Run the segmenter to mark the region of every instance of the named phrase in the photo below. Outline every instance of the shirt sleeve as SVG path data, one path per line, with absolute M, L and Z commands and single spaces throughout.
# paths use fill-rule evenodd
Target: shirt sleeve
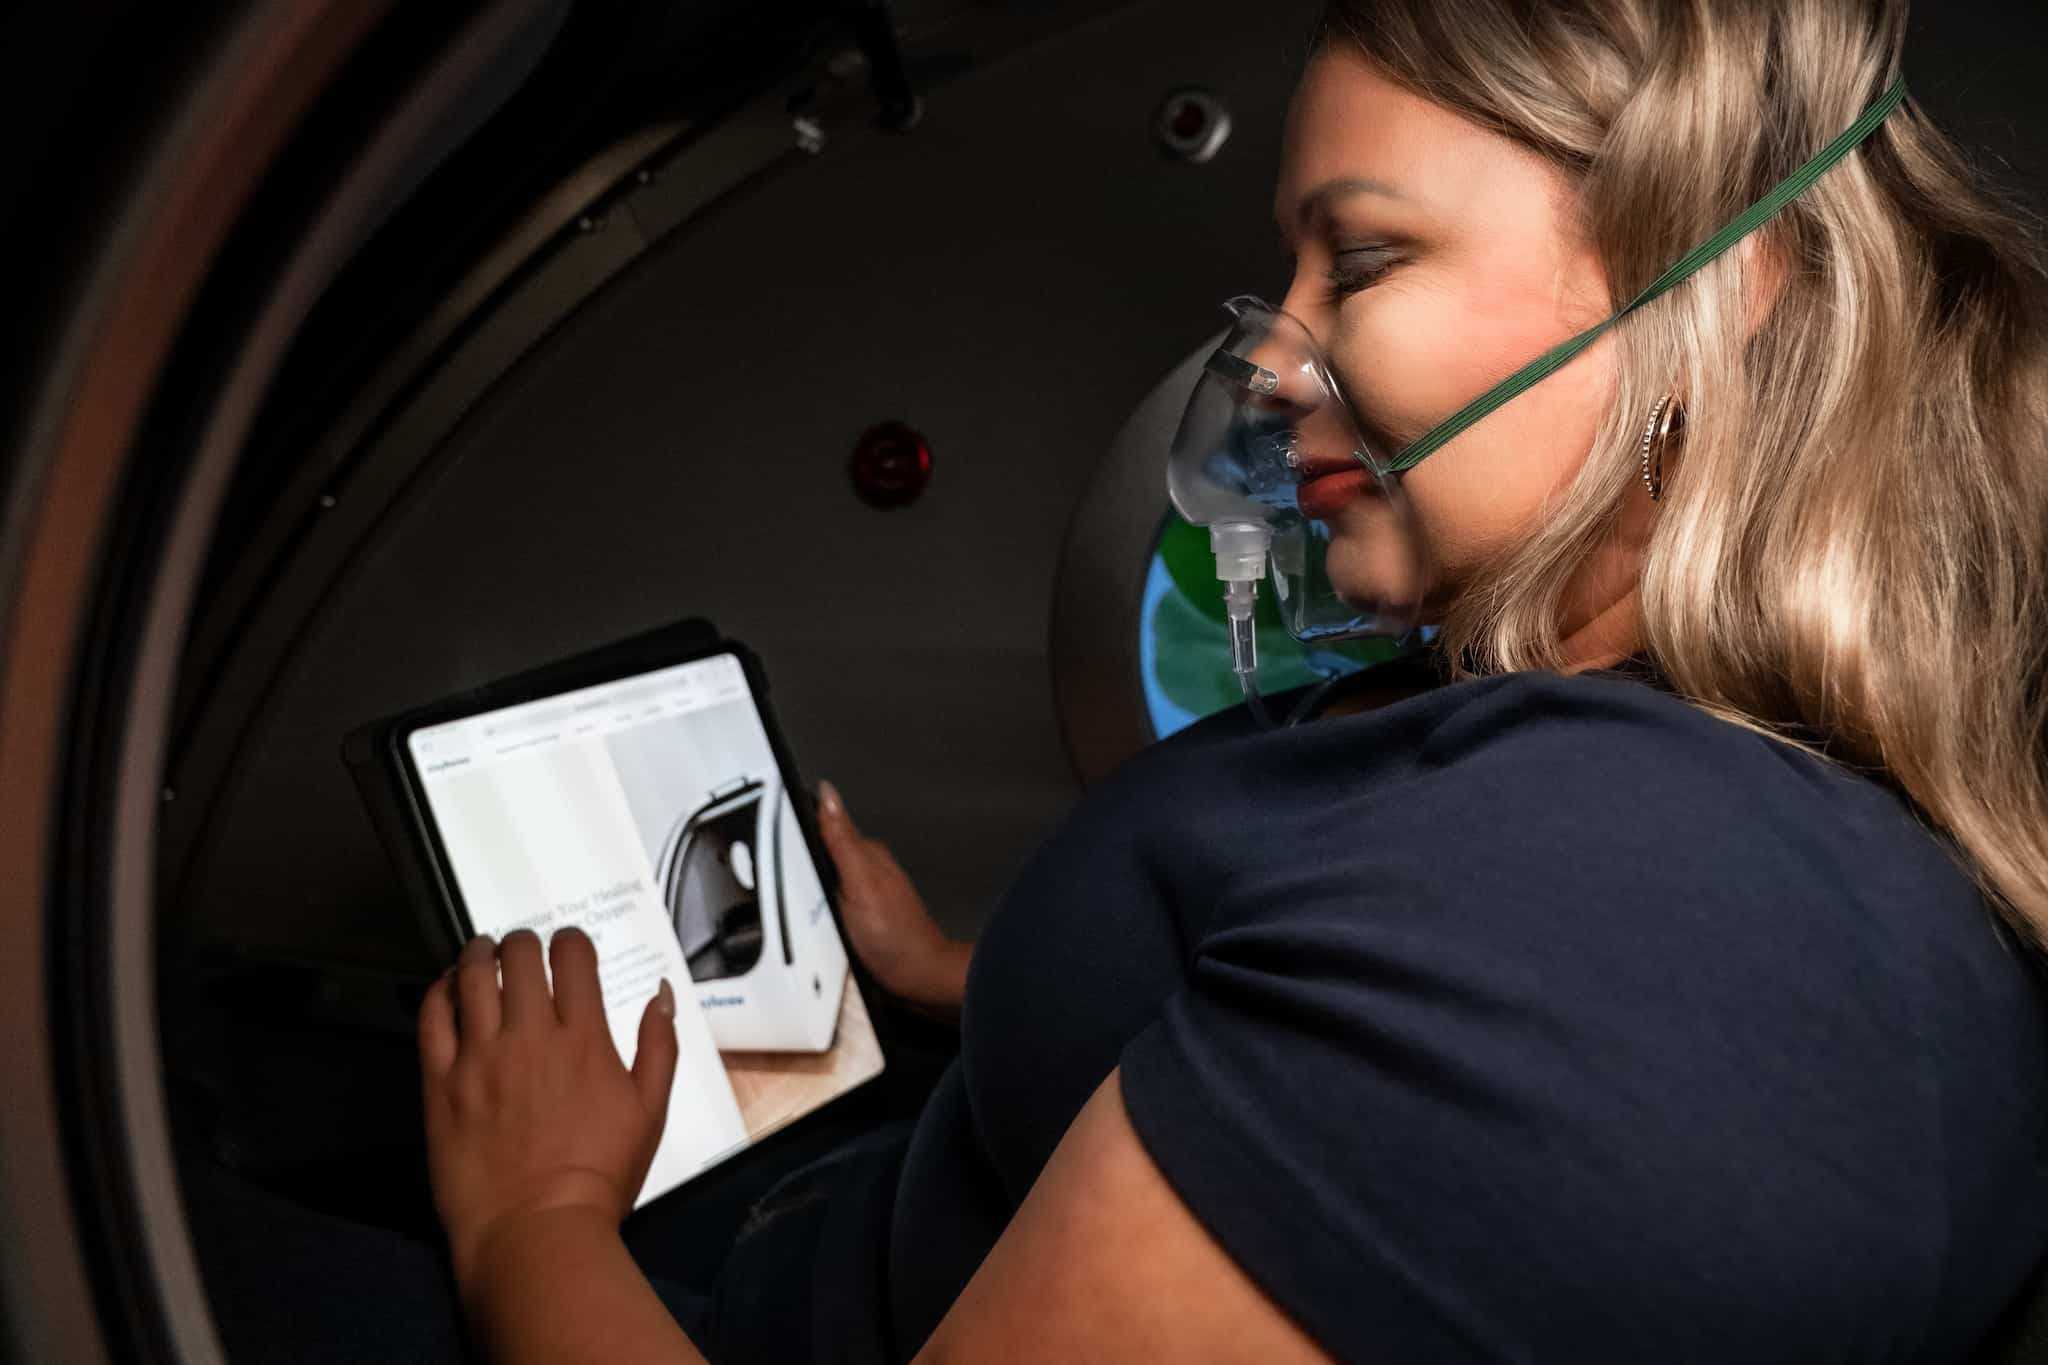
M 1412 778 L 1338 801 L 1296 830 L 1284 855 L 1234 874 L 1196 951 L 1189 982 L 1121 1055 L 1122 1090 L 1133 1127 L 1165 1177 L 1246 1273 L 1338 1359 L 1361 1360 L 1843 1360 L 1845 1343 L 1867 1343 L 1870 1358 L 1910 1358 L 1941 1277 L 1940 1125 L 1926 1099 L 1914 998 L 1844 887 L 1843 841 L 1814 840 L 1811 775 L 1707 728 L 1720 725 L 1625 684 L 1556 682 L 1487 692 L 1437 727 Z

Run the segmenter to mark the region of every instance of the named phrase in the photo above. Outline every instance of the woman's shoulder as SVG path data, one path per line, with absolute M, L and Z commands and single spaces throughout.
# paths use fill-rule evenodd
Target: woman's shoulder
M 1201 849 L 1203 866 L 1256 882 L 1262 867 L 1283 883 L 1309 865 L 1313 881 L 1341 900 L 1390 877 L 1423 899 L 1462 898 L 1482 920 L 1515 913 L 1532 901 L 1575 906 L 1574 917 L 1632 916 L 1634 905 L 1681 900 L 1696 908 L 1700 928 L 1740 923 L 1765 933 L 1788 900 L 1806 903 L 1805 919 L 1845 931 L 1889 921 L 1984 925 L 1982 901 L 1969 873 L 1890 785 L 1797 745 L 1726 720 L 1640 678 L 1600 673 L 1567 676 L 1529 671 L 1445 685 L 1373 711 L 1274 732 L 1224 732 L 1164 750 L 1131 767 L 1103 796 L 1124 831 L 1152 829 L 1182 850 Z M 1923 911 L 1938 903 L 1956 913 L 1928 919 Z
M 1893 818 L 1903 813 L 1887 786 L 1789 741 L 1723 718 L 1640 676 L 1614 672 L 1563 674 L 1528 670 L 1421 688 L 1386 705 L 1280 730 L 1261 730 L 1238 708 L 1154 747 L 1120 775 L 1128 785 L 1180 784 L 1203 772 L 1234 779 L 1270 768 L 1293 786 L 1323 782 L 1360 786 L 1394 777 L 1449 786 L 1480 784 L 1504 797 L 1534 787 L 1535 794 L 1554 793 L 1561 784 L 1593 784 L 1622 797 L 1700 787 L 1793 788 L 1801 798 L 1848 801 Z
M 1532 672 L 1489 678 L 1441 690 L 1417 719 L 1412 764 L 1441 788 L 1445 802 L 1508 821 L 1535 821 L 1558 837 L 1579 830 L 1578 843 L 1640 861 L 1639 873 L 1653 882 L 1665 880 L 1664 866 L 1679 867 L 1702 882 L 1733 882 L 1742 890 L 1757 889 L 1756 870 L 1767 868 L 1817 892 L 1830 886 L 1851 900 L 1884 892 L 1978 903 L 1977 886 L 1954 851 L 1932 832 L 1908 798 L 1882 775 L 1832 758 L 1816 747 L 1721 716 L 1652 681 L 1608 672 L 1567 676 Z
M 1511 753 L 1523 747 L 1558 748 L 1596 760 L 1631 756 L 1643 750 L 1720 765 L 1753 759 L 1772 747 L 1791 748 L 1754 729 L 1712 714 L 1646 675 L 1606 671 L 1567 675 L 1544 671 L 1526 671 L 1482 677 L 1448 685 L 1417 695 L 1400 706 L 1414 716 L 1381 715 L 1381 720 L 1414 723 L 1437 760 L 1493 755 L 1505 746 Z
M 1840 854 L 1913 865 L 1921 875 L 1957 887 L 1974 887 L 1960 865 L 1928 829 L 1909 802 L 1884 776 L 1835 760 L 1812 745 L 1719 715 L 1648 679 L 1616 673 L 1559 674 L 1527 672 L 1473 680 L 1414 699 L 1415 715 L 1382 720 L 1410 730 L 1412 765 L 1458 799 L 1495 807 L 1502 816 L 1541 809 L 1598 822 L 1587 833 L 1654 824 L 1665 847 L 1710 844 L 1732 858 L 1774 851 L 1831 852 L 1821 860 L 1840 872 Z
M 1680 895 L 1697 904 L 1742 905 L 1745 920 L 1793 896 L 1826 901 L 1853 917 L 1881 900 L 1886 913 L 1939 902 L 1981 918 L 1981 896 L 1964 866 L 1892 785 L 1798 745 L 1715 715 L 1652 681 L 1620 673 L 1559 674 L 1530 671 L 1440 685 L 1372 710 L 1277 730 L 1260 730 L 1243 717 L 1226 718 L 1145 752 L 1091 792 L 1066 823 L 1070 838 L 1125 847 L 1164 846 L 1218 877 L 1268 867 L 1283 876 L 1309 858 L 1334 894 L 1349 894 L 1347 878 L 1398 869 L 1433 896 L 1479 885 L 1490 896 L 1518 886 L 1562 897 L 1661 900 Z

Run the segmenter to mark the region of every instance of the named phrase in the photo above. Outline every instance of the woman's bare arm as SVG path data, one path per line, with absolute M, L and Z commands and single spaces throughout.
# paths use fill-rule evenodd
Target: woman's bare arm
M 627 1361 L 652 1365 L 700 1365 L 704 1361 L 638 1268 L 619 1235 L 617 1222 L 587 1208 L 542 1211 L 508 1223 L 478 1254 L 460 1279 L 465 1308 L 476 1338 L 491 1361 L 511 1365 L 609 1365 Z
M 1016 1216 L 917 1359 L 923 1365 L 993 1362 L 1102 1360 L 1257 1361 L 1274 1365 L 1324 1365 L 1329 1357 L 1250 1280 L 1179 1199 L 1144 1149 L 1125 1114 L 1118 1073 L 1112 1072 L 1071 1125 Z

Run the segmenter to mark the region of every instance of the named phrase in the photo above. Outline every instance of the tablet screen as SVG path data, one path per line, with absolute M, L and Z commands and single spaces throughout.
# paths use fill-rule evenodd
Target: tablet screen
M 723 654 L 412 730 L 402 741 L 472 928 L 499 938 L 523 926 L 546 937 L 566 924 L 580 926 L 596 944 L 610 1032 L 623 1058 L 632 1062 L 642 1010 L 665 975 L 676 990 L 679 1063 L 663 1138 L 638 1201 L 643 1204 L 879 1073 L 884 1062 L 819 876 L 740 660 Z

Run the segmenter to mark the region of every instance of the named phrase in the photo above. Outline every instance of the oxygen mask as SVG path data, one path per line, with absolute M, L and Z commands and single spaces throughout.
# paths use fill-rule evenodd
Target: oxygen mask
M 1420 544 L 1409 505 L 1384 455 L 1364 435 L 1309 329 L 1285 312 L 1248 295 L 1227 303 L 1234 324 L 1202 370 L 1169 452 L 1169 492 L 1176 510 L 1190 523 L 1208 529 L 1229 616 L 1233 668 L 1248 698 L 1256 699 L 1257 658 L 1253 620 L 1259 583 L 1270 575 L 1274 604 L 1288 633 L 1307 644 L 1371 636 L 1404 639 L 1414 630 L 1424 588 Z

